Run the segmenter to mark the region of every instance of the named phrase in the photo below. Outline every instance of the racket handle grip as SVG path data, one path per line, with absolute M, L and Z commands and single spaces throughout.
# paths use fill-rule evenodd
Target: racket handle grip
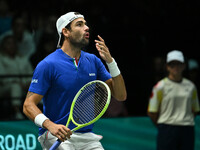
M 57 141 L 53 144 L 49 150 L 56 150 L 61 143 L 61 142 L 58 138 Z

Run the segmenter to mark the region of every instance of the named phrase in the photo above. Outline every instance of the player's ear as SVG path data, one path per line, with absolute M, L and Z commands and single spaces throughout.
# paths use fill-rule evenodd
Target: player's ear
M 68 38 L 69 37 L 69 33 L 70 33 L 68 29 L 64 28 L 62 30 L 63 35 Z

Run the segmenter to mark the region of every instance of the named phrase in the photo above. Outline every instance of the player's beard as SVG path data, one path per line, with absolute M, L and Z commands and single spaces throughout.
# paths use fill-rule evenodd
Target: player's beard
M 73 46 L 81 49 L 85 47 L 89 44 L 89 39 L 85 38 L 85 36 L 83 35 L 81 35 L 77 33 L 78 34 L 75 34 L 69 37 L 70 42 Z

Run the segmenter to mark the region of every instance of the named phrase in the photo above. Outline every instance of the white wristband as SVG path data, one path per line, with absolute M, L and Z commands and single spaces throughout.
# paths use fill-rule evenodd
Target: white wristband
M 107 63 L 108 68 L 110 73 L 112 77 L 115 77 L 119 75 L 120 73 L 120 71 L 118 67 L 116 62 L 115 61 L 113 57 L 112 59 L 114 60 L 110 63 Z
M 39 114 L 35 117 L 34 122 L 36 125 L 42 128 L 43 128 L 43 124 L 45 120 L 50 119 L 48 118 L 43 114 L 41 114 L 43 113 Z

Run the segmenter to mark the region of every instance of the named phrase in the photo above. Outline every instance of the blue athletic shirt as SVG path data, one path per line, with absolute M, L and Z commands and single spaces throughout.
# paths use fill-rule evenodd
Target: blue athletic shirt
M 92 54 L 86 53 L 88 52 L 81 51 L 81 55 L 77 66 L 74 65 L 74 59 L 70 57 L 60 49 L 58 49 L 49 55 L 40 62 L 35 69 L 33 75 L 32 81 L 29 88 L 29 91 L 35 93 L 43 95 L 43 113 L 52 121 L 56 123 L 65 125 L 67 121 L 72 101 L 79 89 L 87 83 L 94 80 L 98 80 L 105 81 L 111 78 L 109 73 L 99 58 Z M 77 132 L 91 132 L 93 125 L 91 125 L 78 130 Z M 47 129 L 39 128 L 39 135 L 42 135 Z M 75 126 L 71 123 L 71 124 L 67 127 L 71 129 Z

